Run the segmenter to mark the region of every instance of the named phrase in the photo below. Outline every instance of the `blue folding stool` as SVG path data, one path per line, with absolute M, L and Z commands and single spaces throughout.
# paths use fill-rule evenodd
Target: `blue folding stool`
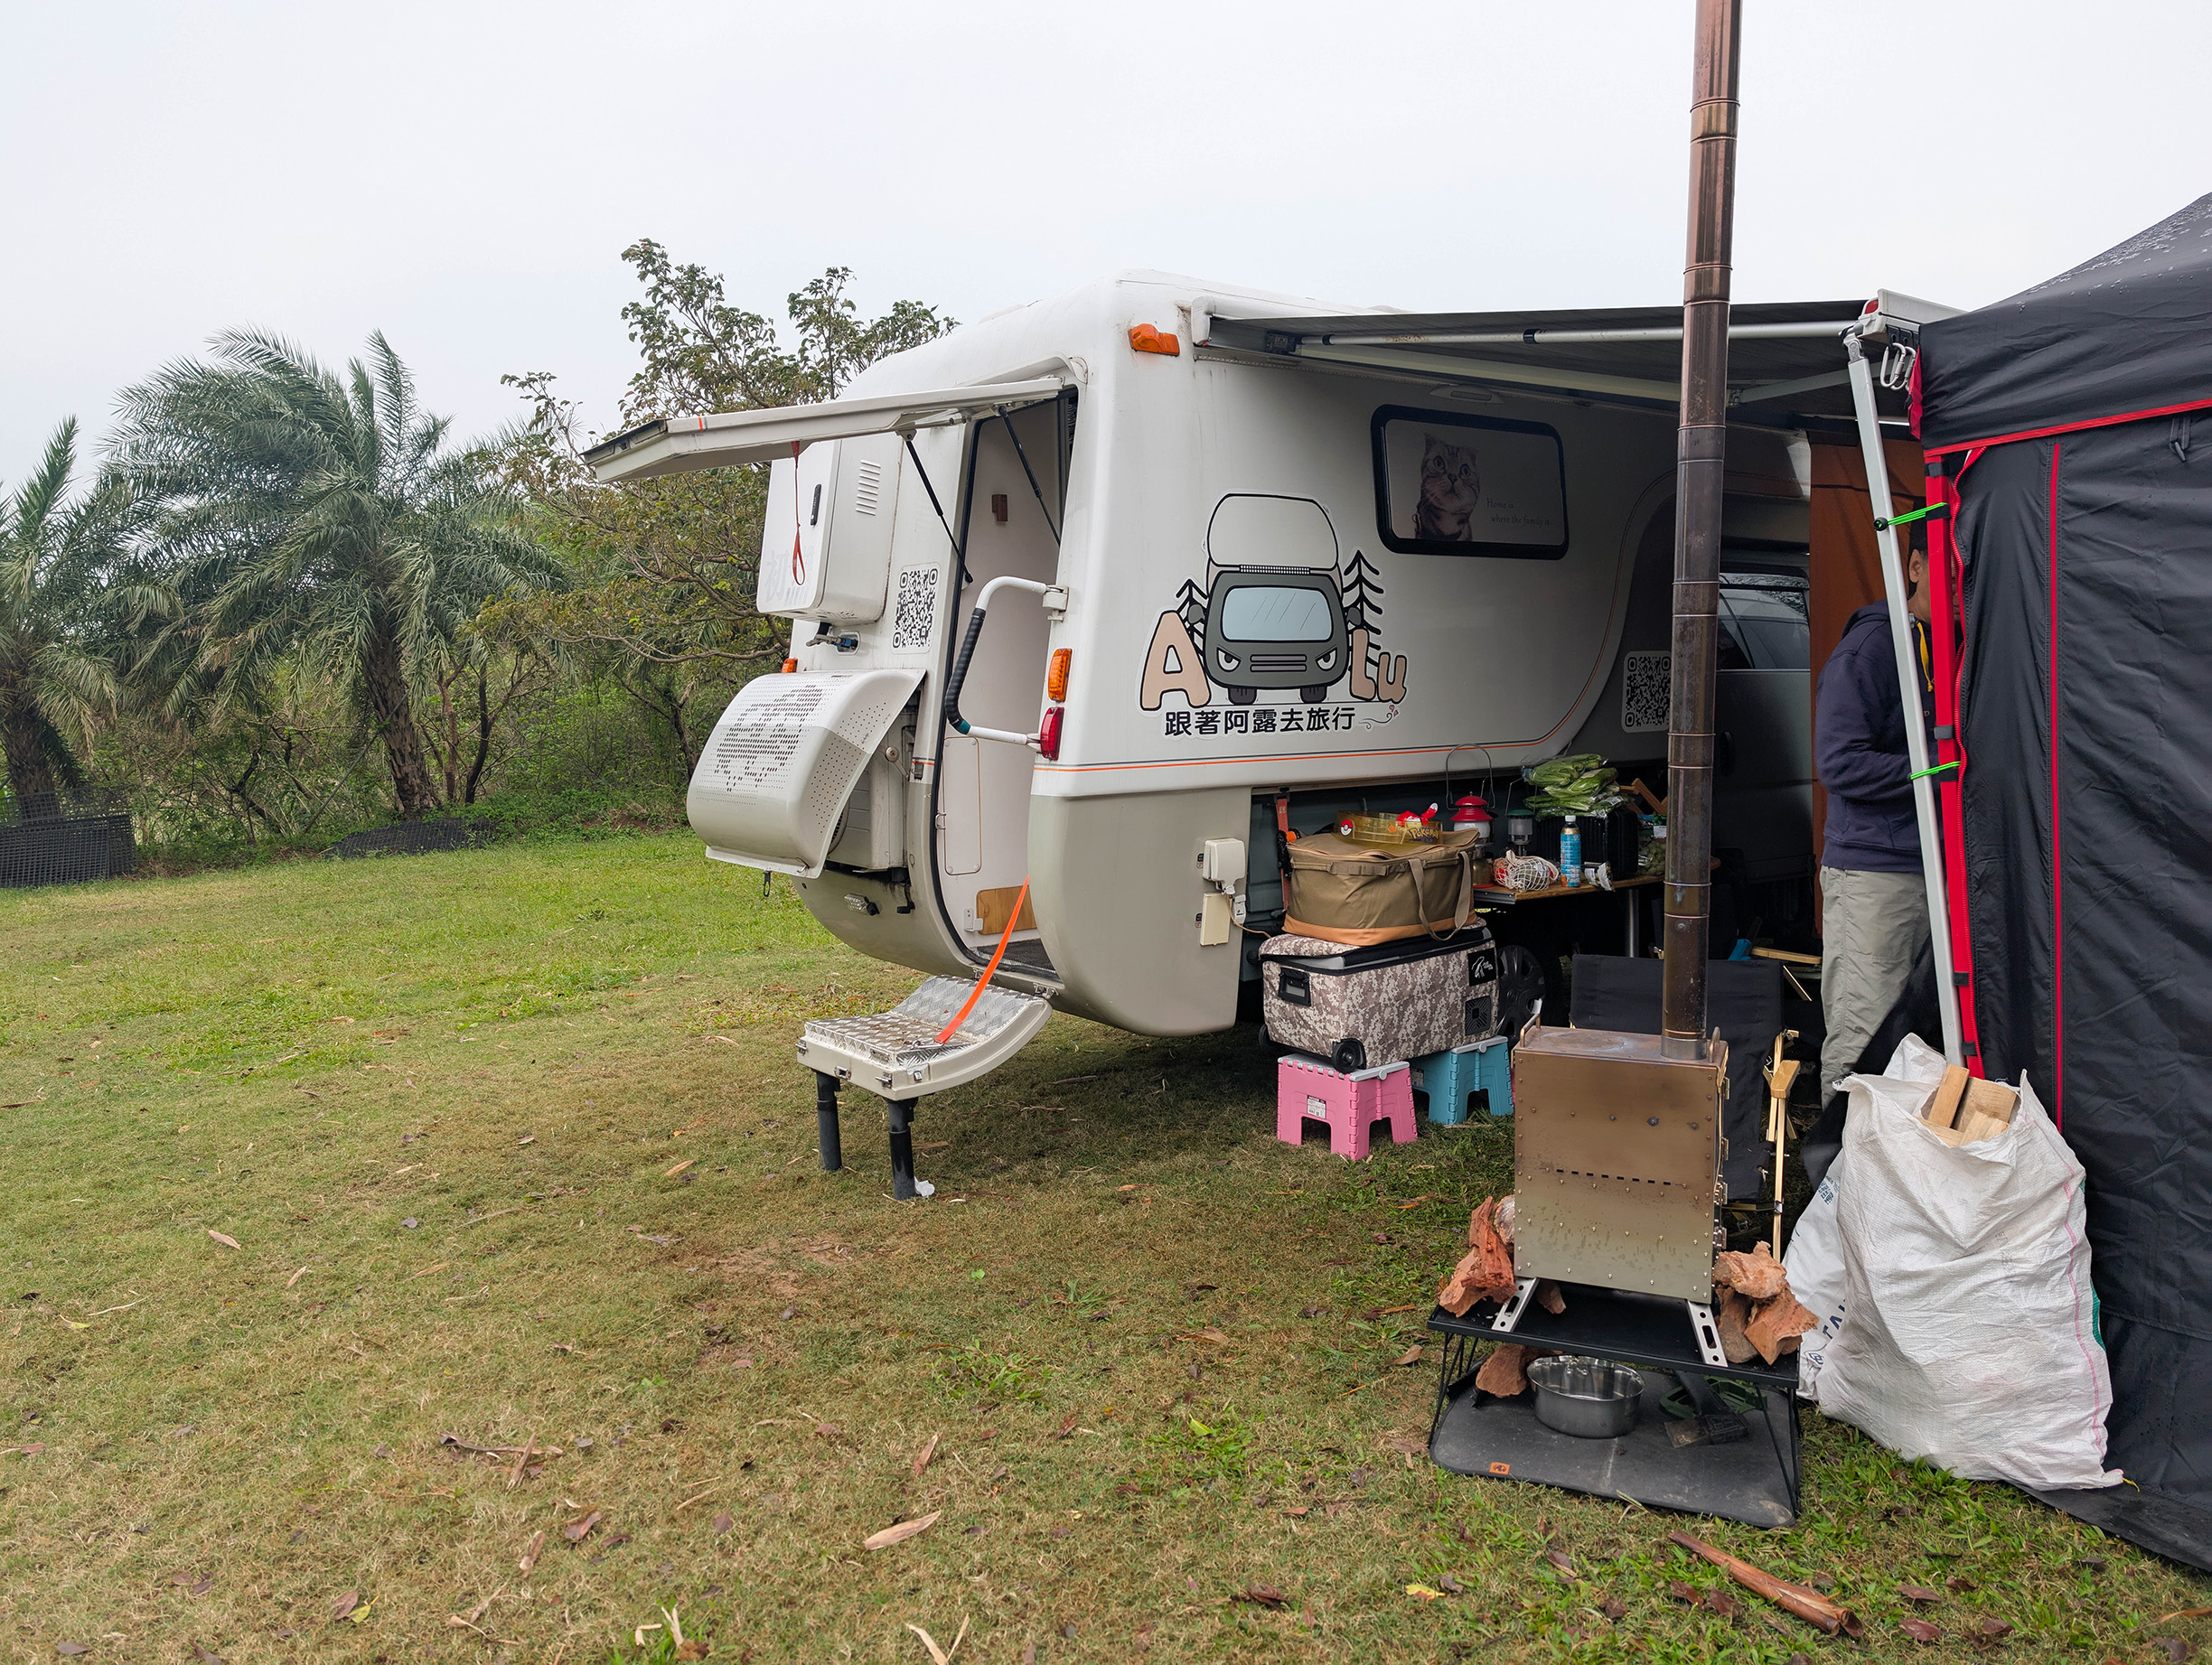
M 1433 1123 L 1456 1126 L 1467 1120 L 1470 1099 L 1476 1091 L 1486 1092 L 1490 1114 L 1499 1117 L 1513 1115 L 1508 1039 L 1501 1035 L 1451 1050 L 1428 1054 L 1411 1061 L 1413 1089 L 1428 1097 L 1427 1118 Z

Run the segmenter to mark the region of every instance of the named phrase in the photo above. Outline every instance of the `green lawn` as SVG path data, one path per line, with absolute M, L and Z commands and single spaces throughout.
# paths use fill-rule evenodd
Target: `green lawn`
M 923 1103 L 916 1129 L 934 1201 L 890 1202 L 879 1106 L 848 1096 L 845 1173 L 816 1169 L 810 1079 L 790 1050 L 804 1017 L 888 1004 L 914 980 L 839 949 L 779 886 L 706 862 L 683 833 L 0 894 L 0 1182 L 8 1199 L 0 1473 L 0 1635 L 14 1659 L 156 1660 L 602 1660 L 670 1607 L 717 1660 L 927 1660 L 915 1624 L 963 1660 L 1619 1658 L 1776 1661 L 1845 1649 L 1751 1597 L 1691 1608 L 1667 1591 L 1726 1587 L 1664 1543 L 1681 1523 L 1780 1574 L 1828 1577 L 1868 1620 L 1867 1654 L 1984 1655 L 1959 1638 L 1988 1615 L 2012 1624 L 2002 1656 L 2165 1660 L 2154 1638 L 2207 1641 L 2205 1585 L 2011 1492 L 1917 1469 L 1808 1413 L 1805 1521 L 1776 1535 L 1438 1472 L 1421 1455 L 1438 1359 L 1420 1325 L 1475 1200 L 1506 1184 L 1510 1128 L 1436 1131 L 1357 1167 L 1273 1140 L 1270 1059 L 1253 1033 L 1151 1043 L 1064 1017 L 998 1076 Z M 1898 1584 L 1969 1585 L 1924 1613 L 1947 1641 L 1911 1642 Z M 868 1534 L 933 1513 L 928 1530 L 870 1552 Z

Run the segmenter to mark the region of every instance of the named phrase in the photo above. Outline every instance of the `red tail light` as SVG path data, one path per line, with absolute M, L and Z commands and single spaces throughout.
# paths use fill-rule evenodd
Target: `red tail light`
M 1062 728 L 1064 716 L 1064 706 L 1054 705 L 1048 708 L 1041 722 L 1038 740 L 1039 751 L 1042 757 L 1049 761 L 1055 761 L 1059 755 Z

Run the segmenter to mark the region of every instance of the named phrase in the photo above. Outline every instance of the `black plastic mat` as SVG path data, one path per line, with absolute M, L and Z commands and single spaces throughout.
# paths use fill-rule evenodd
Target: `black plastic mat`
M 1506 1400 L 1481 1393 L 1470 1383 L 1448 1404 L 1431 1434 L 1429 1455 L 1439 1465 L 1457 1473 L 1542 1484 L 1610 1499 L 1630 1499 L 1648 1507 L 1720 1517 L 1763 1528 L 1789 1528 L 1797 1520 L 1791 1496 L 1795 1456 L 1786 1432 L 1793 1411 L 1785 1394 L 1766 1389 L 1766 1417 L 1747 1416 L 1751 1437 L 1733 1444 L 1675 1447 L 1667 1434 L 1669 1421 L 1657 1404 L 1668 1380 L 1651 1372 L 1634 1427 L 1617 1439 L 1590 1439 L 1561 1434 L 1536 1420 L 1532 1393 Z
M 2029 1495 L 2076 1519 L 2164 1557 L 2206 1572 L 2212 1572 L 2212 1513 L 2123 1483 L 2109 1488 L 2093 1489 L 2031 1490 Z

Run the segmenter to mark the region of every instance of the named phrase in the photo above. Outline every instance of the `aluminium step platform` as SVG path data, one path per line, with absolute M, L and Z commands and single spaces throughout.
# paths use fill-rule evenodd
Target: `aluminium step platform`
M 973 980 L 933 976 L 888 1013 L 808 1021 L 797 1046 L 798 1061 L 819 1073 L 829 1074 L 895 1102 L 906 1101 L 970 1081 L 989 1073 L 1019 1052 L 1042 1027 L 1053 1009 L 1045 998 L 997 987 L 986 987 L 960 1029 L 946 1042 L 937 1037 L 975 989 Z

